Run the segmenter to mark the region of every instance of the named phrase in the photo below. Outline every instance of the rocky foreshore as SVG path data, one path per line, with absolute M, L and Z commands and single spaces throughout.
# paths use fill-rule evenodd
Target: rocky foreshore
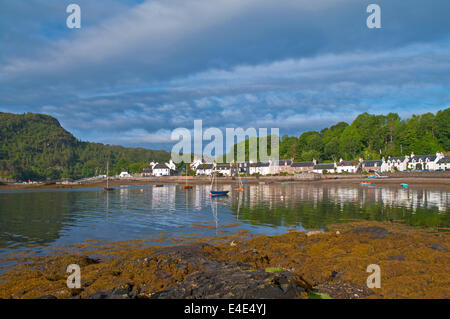
M 327 232 L 292 232 L 279 236 L 259 236 L 255 237 L 235 235 L 215 241 L 200 237 L 187 243 L 163 247 L 147 246 L 143 241 L 125 242 L 105 246 L 86 243 L 65 252 L 51 256 L 35 257 L 0 276 L 0 298 L 76 298 L 99 299 L 152 298 L 450 298 L 450 234 L 415 228 L 394 223 L 366 222 L 333 225 Z M 66 268 L 69 264 L 78 264 L 81 269 L 81 288 L 68 289 Z M 367 288 L 367 267 L 372 264 L 379 265 L 381 272 L 381 288 Z

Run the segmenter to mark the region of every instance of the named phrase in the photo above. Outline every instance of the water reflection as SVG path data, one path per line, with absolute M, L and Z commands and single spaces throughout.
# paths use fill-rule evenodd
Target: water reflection
M 231 208 L 240 216 L 241 221 L 257 224 L 263 224 L 277 226 L 300 226 L 306 228 L 324 228 L 331 223 L 362 219 L 373 220 L 402 220 L 409 224 L 413 225 L 433 227 L 437 226 L 448 227 L 450 223 L 448 211 L 448 192 L 444 189 L 405 189 L 394 186 L 381 188 L 374 187 L 315 186 L 293 185 L 275 187 L 267 185 L 252 185 L 247 187 L 242 204 L 236 202 L 240 199 L 234 198 Z M 244 206 L 242 210 L 238 209 L 240 205 Z
M 450 221 L 448 210 L 448 190 L 443 188 L 417 188 L 403 189 L 397 186 L 383 187 L 353 187 L 334 185 L 290 184 L 286 185 L 248 185 L 243 192 L 237 192 L 229 185 L 223 188 L 230 191 L 230 196 L 213 199 L 209 198 L 209 186 L 195 186 L 189 192 L 178 186 L 121 188 L 111 192 L 104 192 L 99 189 L 40 191 L 1 191 L 0 196 L 0 254 L 32 244 L 37 252 L 42 251 L 47 246 L 58 244 L 74 244 L 90 239 L 113 241 L 134 239 L 164 232 L 171 234 L 193 234 L 218 235 L 221 226 L 239 223 L 233 230 L 249 230 L 254 233 L 273 235 L 279 234 L 294 226 L 300 229 L 323 228 L 332 223 L 361 219 L 378 220 L 401 220 L 412 225 L 449 227 Z M 215 227 L 200 230 L 192 225 L 201 223 L 212 223 Z
M 421 208 L 437 209 L 442 212 L 446 212 L 448 208 L 448 192 L 443 189 L 439 190 L 433 189 L 405 189 L 397 187 L 387 187 L 383 188 L 369 187 L 318 186 L 309 186 L 291 185 L 282 187 L 278 187 L 267 185 L 251 185 L 246 187 L 247 191 L 246 193 L 245 204 L 251 208 L 258 207 L 263 203 L 270 209 L 277 207 L 281 202 L 286 207 L 300 201 L 312 201 L 316 208 L 319 202 L 326 201 L 339 205 L 343 205 L 346 203 L 359 203 L 362 208 L 366 203 L 375 202 L 393 207 L 398 206 L 414 210 Z

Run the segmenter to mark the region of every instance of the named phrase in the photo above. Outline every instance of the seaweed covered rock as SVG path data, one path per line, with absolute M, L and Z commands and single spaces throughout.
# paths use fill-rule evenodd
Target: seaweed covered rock
M 129 284 L 130 283 L 125 283 L 113 289 L 101 292 L 97 292 L 87 297 L 86 299 L 133 299 L 137 297 L 137 295 L 135 291 L 133 291 L 133 285 Z
M 234 264 L 224 264 L 214 270 L 203 272 L 197 272 L 190 275 L 181 283 L 177 286 L 154 294 L 151 298 L 190 298 L 194 299 L 225 298 L 269 298 L 273 299 L 288 298 L 299 298 L 301 293 L 306 291 L 306 289 L 295 275 L 286 271 L 280 272 L 267 272 L 264 270 L 253 270 Z
M 360 227 L 355 229 L 354 232 L 356 234 L 365 234 L 369 235 L 370 238 L 377 239 L 384 239 L 386 236 L 392 234 L 388 230 L 382 227 L 376 226 L 370 226 L 368 227 Z

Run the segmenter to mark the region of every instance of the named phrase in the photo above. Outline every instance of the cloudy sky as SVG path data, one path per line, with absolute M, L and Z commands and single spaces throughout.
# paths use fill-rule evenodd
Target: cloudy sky
M 308 130 L 318 130 L 342 120 L 351 121 L 361 112 L 380 114 L 395 112 L 406 118 L 414 113 L 434 112 L 450 106 L 450 1 L 443 0 L 146 0 L 0 0 L 0 112 L 38 112 L 53 115 L 79 139 L 128 146 L 140 146 L 170 150 L 170 132 L 177 127 L 192 128 L 194 119 L 203 119 L 203 127 L 279 127 L 281 134 L 297 135 Z M 68 29 L 66 25 L 66 6 L 75 2 L 81 7 L 82 29 Z M 371 3 L 377 3 L 382 9 L 382 29 L 368 29 L 366 8 Z

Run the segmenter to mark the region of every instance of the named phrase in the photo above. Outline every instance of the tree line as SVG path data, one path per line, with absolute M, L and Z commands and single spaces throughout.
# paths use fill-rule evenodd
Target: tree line
M 22 180 L 55 180 L 65 178 L 75 179 L 94 176 L 106 173 L 106 163 L 109 163 L 111 176 L 125 170 L 131 173 L 137 173 L 148 167 L 150 160 L 164 163 L 170 159 L 170 152 L 138 148 L 128 148 L 80 141 L 64 129 L 56 119 L 47 115 L 30 113 L 22 114 L 0 113 L 0 177 Z M 416 154 L 433 154 L 437 151 L 450 151 L 450 108 L 435 113 L 427 113 L 402 120 L 398 114 L 376 115 L 361 113 L 351 124 L 341 122 L 319 131 L 307 131 L 298 136 L 283 135 L 279 140 L 279 159 L 293 159 L 297 161 L 310 161 L 314 159 L 321 162 L 332 162 L 340 159 L 355 160 L 361 157 L 368 160 L 375 160 L 383 157 L 409 155 L 412 151 Z M 247 159 L 249 151 L 249 138 L 244 142 Z M 269 155 L 271 151 L 270 135 L 267 139 Z M 238 143 L 230 151 L 236 152 Z M 183 169 L 185 164 L 181 163 L 178 168 Z
M 409 155 L 413 152 L 417 154 L 434 154 L 438 151 L 445 152 L 450 150 L 450 108 L 435 113 L 427 113 L 420 115 L 414 115 L 407 119 L 402 120 L 398 114 L 392 113 L 385 115 L 376 115 L 365 113 L 360 114 L 351 124 L 340 122 L 319 131 L 307 131 L 298 136 L 283 135 L 279 141 L 279 159 L 293 159 L 297 161 L 310 161 L 314 159 L 321 162 L 334 162 L 342 158 L 346 160 L 356 160 L 361 157 L 367 160 L 379 160 L 383 157 Z M 246 156 L 248 158 L 250 139 L 244 140 Z M 238 145 L 237 143 L 230 152 L 236 153 Z M 266 140 L 270 150 L 270 135 Z

